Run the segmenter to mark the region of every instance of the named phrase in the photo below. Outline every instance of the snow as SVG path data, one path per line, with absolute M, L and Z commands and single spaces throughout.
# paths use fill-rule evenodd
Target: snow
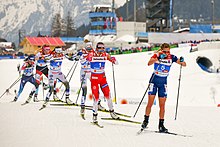
M 18 89 L 19 83 L 12 87 L 9 95 L 4 95 L 0 100 L 0 147 L 28 147 L 51 146 L 55 147 L 66 146 L 105 146 L 109 147 L 112 146 L 119 147 L 124 146 L 129 147 L 138 146 L 186 146 L 199 147 L 211 146 L 216 147 L 220 146 L 219 138 L 220 134 L 220 126 L 218 122 L 220 121 L 220 108 L 216 106 L 220 103 L 220 74 L 214 73 L 207 73 L 200 68 L 196 62 L 196 58 L 202 55 L 207 57 L 213 62 L 214 66 L 219 67 L 220 53 L 219 49 L 213 49 L 205 50 L 189 53 L 190 47 L 172 49 L 171 52 L 179 57 L 184 56 L 187 63 L 187 67 L 183 67 L 182 72 L 180 88 L 179 104 L 177 116 L 177 120 L 174 120 L 175 115 L 179 73 L 180 71 L 180 66 L 176 64 L 172 66 L 168 80 L 168 96 L 166 105 L 165 126 L 172 132 L 189 136 L 188 137 L 176 136 L 165 134 L 160 134 L 146 131 L 139 135 L 136 134 L 140 127 L 140 125 L 124 122 L 101 120 L 101 117 L 110 117 L 109 113 L 99 112 L 98 117 L 99 123 L 105 126 L 103 129 L 94 126 L 90 123 L 92 119 L 92 111 L 86 110 L 86 120 L 82 120 L 80 116 L 80 108 L 72 106 L 61 107 L 48 105 L 47 108 L 41 111 L 37 110 L 42 106 L 43 102 L 35 103 L 32 102 L 28 105 L 20 106 L 27 98 L 32 86 L 29 82 L 24 89 L 17 103 L 9 103 L 14 97 L 13 90 Z M 153 70 L 153 66 L 147 66 L 147 63 L 153 53 L 151 52 L 139 53 L 114 56 L 119 60 L 119 65 L 114 66 L 117 100 L 117 104 L 114 105 L 115 111 L 133 116 L 142 97 L 147 87 L 149 79 Z M 15 58 L 14 60 L 0 60 L 0 67 L 3 69 L 0 78 L 0 95 L 18 78 L 17 68 L 17 64 L 23 61 Z M 80 86 L 79 77 L 79 72 L 80 66 L 78 65 L 70 83 L 71 87 L 71 98 L 74 102 L 77 96 L 76 92 Z M 149 130 L 157 130 L 158 122 L 158 100 L 154 106 L 153 106 L 148 127 Z M 112 77 L 112 67 L 109 62 L 106 66 L 106 75 L 111 89 L 112 97 L 114 97 L 114 90 Z M 146 95 L 142 104 L 135 118 L 129 119 L 142 122 L 145 110 L 145 105 L 148 99 Z M 74 62 L 64 60 L 62 69 L 66 75 Z M 121 99 L 126 99 L 129 103 L 124 105 L 120 104 Z M 42 89 L 40 86 L 39 99 L 43 100 L 42 93 Z M 92 101 L 87 97 L 87 104 L 91 105 Z M 102 99 L 102 105 L 107 108 L 107 104 Z M 63 89 L 57 95 L 62 96 Z M 92 93 L 89 86 L 88 95 Z
M 136 41 L 135 37 L 134 37 L 131 35 L 125 35 L 115 40 L 117 42 L 135 42 Z

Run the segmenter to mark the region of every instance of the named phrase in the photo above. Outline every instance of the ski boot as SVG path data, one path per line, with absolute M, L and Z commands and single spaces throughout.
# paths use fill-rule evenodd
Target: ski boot
M 49 97 L 48 99 L 47 97 L 43 105 L 44 109 L 46 107 L 49 101 Z
M 50 87 L 46 84 L 44 83 L 43 83 L 43 89 L 46 90 Z
M 105 111 L 103 110 L 107 110 L 99 103 L 98 104 L 98 110 Z
M 99 98 L 98 105 L 98 110 L 103 111 L 107 110 L 101 105 L 101 100 Z
M 159 121 L 159 125 L 158 129 L 159 127 L 159 132 L 164 133 L 168 132 L 168 129 L 164 127 L 164 119 L 160 119 Z
M 29 95 L 28 99 L 24 102 L 26 103 L 30 103 L 31 99 L 32 99 L 32 95 Z
M 57 102 L 61 101 L 55 93 L 53 96 L 54 101 Z
M 119 116 L 113 111 L 115 110 L 110 110 L 110 114 L 113 119 L 119 119 Z
M 73 104 L 73 102 L 69 99 L 69 95 L 66 95 L 66 103 L 70 105 L 71 104 Z
M 148 124 L 149 116 L 144 115 L 144 120 L 141 126 L 142 129 L 145 129 L 146 128 Z
M 39 101 L 36 94 L 34 96 L 34 102 L 39 102 Z
M 85 119 L 85 105 L 81 105 L 80 113 L 83 119 Z
M 93 123 L 98 123 L 97 118 L 98 113 L 93 113 Z
M 85 105 L 81 105 L 81 110 L 80 111 L 81 115 L 84 115 L 85 113 Z
M 17 97 L 16 95 L 14 99 L 12 102 L 16 102 L 18 98 Z

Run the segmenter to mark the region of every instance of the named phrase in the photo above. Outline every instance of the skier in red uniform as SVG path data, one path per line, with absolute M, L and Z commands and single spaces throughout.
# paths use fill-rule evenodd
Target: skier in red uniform
M 115 113 L 113 107 L 112 99 L 110 93 L 109 85 L 108 85 L 105 74 L 105 64 L 107 60 L 113 63 L 114 64 L 118 64 L 118 63 L 115 58 L 116 57 L 112 57 L 107 53 L 105 51 L 105 47 L 103 43 L 102 42 L 98 42 L 96 47 L 96 51 L 88 54 L 87 59 L 90 63 L 91 73 L 91 87 L 94 101 L 93 106 L 93 122 L 96 123 L 97 123 L 97 118 L 98 112 L 97 114 L 98 109 L 99 91 L 99 87 L 100 87 L 103 93 L 105 98 L 107 101 L 111 117 L 114 119 L 118 119 L 119 118 Z

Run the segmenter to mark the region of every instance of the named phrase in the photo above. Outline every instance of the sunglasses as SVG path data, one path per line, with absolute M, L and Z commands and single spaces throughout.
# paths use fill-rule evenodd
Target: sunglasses
M 87 46 L 86 50 L 92 50 L 92 48 L 88 47 Z
M 105 52 L 105 50 L 103 49 L 98 48 L 97 51 L 98 52 Z
M 162 51 L 165 53 L 170 53 L 170 51 Z

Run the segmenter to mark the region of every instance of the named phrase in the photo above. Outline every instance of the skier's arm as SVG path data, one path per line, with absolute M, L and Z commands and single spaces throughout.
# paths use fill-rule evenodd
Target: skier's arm
M 185 67 L 186 66 L 186 62 L 184 61 L 184 57 L 181 56 L 176 62 L 176 63 Z
M 27 66 L 27 63 L 23 63 L 23 64 L 20 68 L 20 77 L 22 75 Z
M 117 65 L 119 64 L 115 57 L 111 57 L 108 53 L 107 56 L 107 60 L 108 60 L 114 64 Z
M 158 61 L 158 59 L 157 54 L 154 54 L 150 59 L 148 62 L 148 66 L 152 65 L 153 64 L 157 61 Z
M 68 60 L 72 61 L 76 60 L 74 61 L 78 61 L 80 57 L 82 54 L 81 55 L 79 51 L 78 53 L 72 55 L 66 54 L 65 55 L 65 56 Z

